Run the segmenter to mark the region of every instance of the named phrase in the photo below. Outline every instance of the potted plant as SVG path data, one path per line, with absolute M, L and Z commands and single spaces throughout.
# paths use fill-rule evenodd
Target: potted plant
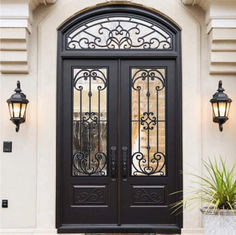
M 227 169 L 225 162 L 221 158 L 218 164 L 216 160 L 213 161 L 209 160 L 208 162 L 204 161 L 204 168 L 206 171 L 205 175 L 201 176 L 194 174 L 190 174 L 198 180 L 198 186 L 200 183 L 200 187 L 198 187 L 191 192 L 192 196 L 189 197 L 177 202 L 172 205 L 175 213 L 182 207 L 186 207 L 191 205 L 197 201 L 199 201 L 204 206 L 200 209 L 203 214 L 204 230 L 204 235 L 236 235 L 236 182 L 235 165 L 230 168 L 232 169 Z M 175 194 L 179 192 L 175 192 Z

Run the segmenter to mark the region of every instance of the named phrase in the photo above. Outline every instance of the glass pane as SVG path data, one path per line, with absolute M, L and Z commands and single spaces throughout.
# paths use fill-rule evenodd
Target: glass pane
M 13 115 L 13 107 L 12 109 L 13 104 L 11 103 L 8 104 L 9 108 L 10 116 L 11 118 L 15 117 Z
M 25 118 L 26 104 L 24 103 L 22 103 L 21 112 L 20 118 L 21 116 L 21 118 Z
M 172 35 L 157 24 L 150 21 L 150 18 L 147 22 L 145 19 L 137 19 L 133 17 L 116 15 L 118 16 L 114 17 L 107 17 L 95 20 L 91 22 L 86 22 L 78 28 L 71 32 L 66 36 L 66 50 L 91 49 L 143 49 L 164 50 L 168 50 L 172 49 Z
M 212 104 L 213 112 L 213 116 L 214 118 L 219 116 L 218 109 L 218 103 L 216 102 Z
M 224 117 L 226 114 L 226 102 L 220 102 L 218 103 L 219 105 L 219 110 L 220 116 Z
M 132 99 L 131 103 L 132 105 L 131 109 L 132 117 L 132 135 L 131 139 L 132 147 L 132 170 L 131 172 L 132 176 L 161 176 L 166 175 L 165 156 L 166 149 L 165 140 L 166 133 L 165 126 L 165 68 L 154 68 L 148 69 L 132 68 L 131 73 L 131 91 Z
M 97 69 L 89 68 L 75 68 L 73 71 L 74 98 L 73 113 L 73 161 L 72 172 L 73 176 L 107 176 L 107 68 L 101 68 Z
M 21 106 L 20 108 L 21 104 L 19 103 L 13 103 L 13 114 L 15 118 L 19 118 L 20 116 L 20 110 Z
M 229 115 L 230 105 L 232 103 L 228 102 L 227 103 L 227 108 L 226 113 L 226 117 L 230 117 L 227 115 Z

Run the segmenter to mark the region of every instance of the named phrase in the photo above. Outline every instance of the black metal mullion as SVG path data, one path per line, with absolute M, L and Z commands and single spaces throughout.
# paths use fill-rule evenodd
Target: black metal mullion
M 91 127 L 92 123 L 90 121 L 88 124 L 88 133 L 89 131 L 88 138 L 88 168 L 90 171 L 91 167 Z M 91 107 L 91 98 L 92 94 L 91 89 L 91 74 L 89 77 L 89 94 L 88 92 L 89 100 L 89 118 L 92 118 Z
M 150 86 L 149 88 L 150 84 L 149 85 L 150 81 L 150 78 L 148 73 L 147 78 L 147 95 L 146 93 L 147 99 L 147 118 L 149 118 L 150 112 L 149 113 L 150 109 Z M 147 143 L 148 159 L 148 168 L 146 169 L 150 169 L 150 130 L 148 125 L 147 130 Z
M 142 89 L 139 89 L 138 92 L 138 128 L 139 138 L 138 142 L 139 148 L 139 153 L 141 149 L 140 148 L 140 138 L 141 134 L 140 130 L 141 132 L 140 127 L 140 90 Z
M 156 132 L 157 138 L 157 144 L 156 142 L 157 147 L 156 152 L 160 151 L 159 150 L 159 109 L 158 111 L 159 105 L 159 94 L 157 88 L 156 90 L 156 117 L 157 121 L 156 119 L 157 124 L 156 126 L 157 134 Z
M 100 90 L 98 87 L 98 152 L 100 152 Z
M 84 90 L 80 89 L 79 93 L 80 91 L 80 116 L 79 123 L 80 125 L 79 124 L 80 132 L 80 150 L 82 150 L 82 91 Z

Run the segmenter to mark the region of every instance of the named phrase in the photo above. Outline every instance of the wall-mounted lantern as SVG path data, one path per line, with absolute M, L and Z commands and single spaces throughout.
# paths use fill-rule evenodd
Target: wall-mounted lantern
M 222 88 L 222 81 L 220 80 L 218 85 L 218 89 L 216 93 L 213 96 L 213 97 L 210 101 L 212 105 L 213 115 L 213 121 L 217 123 L 219 123 L 219 128 L 221 132 L 223 129 L 223 125 L 228 119 L 230 105 L 232 101 L 228 96 L 228 95 L 224 93 L 224 88 Z
M 9 108 L 10 115 L 10 119 L 16 126 L 16 133 L 17 131 L 18 133 L 20 124 L 25 122 L 26 111 L 27 105 L 29 101 L 26 99 L 26 95 L 25 94 L 21 92 L 20 82 L 18 80 L 17 82 L 17 87 L 15 90 L 15 92 L 7 101 Z

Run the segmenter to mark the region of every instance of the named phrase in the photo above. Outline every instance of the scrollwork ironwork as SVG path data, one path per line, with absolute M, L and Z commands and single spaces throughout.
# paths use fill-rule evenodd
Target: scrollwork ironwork
M 158 96 L 159 92 L 165 89 L 165 78 L 159 69 L 145 69 L 131 68 L 134 72 L 131 79 L 131 84 L 132 92 L 137 93 L 138 101 L 138 120 L 132 120 L 132 122 L 138 123 L 138 151 L 132 152 L 132 176 L 160 176 L 165 175 L 165 171 L 164 171 L 166 159 L 164 152 L 160 152 L 158 148 L 159 144 L 158 135 L 159 122 L 164 122 L 164 120 L 158 120 L 158 104 L 159 100 Z M 141 147 L 141 127 L 146 133 L 146 138 L 147 143 L 146 147 L 147 153 L 145 154 Z M 156 150 L 154 153 L 150 143 L 152 138 L 149 133 L 154 130 L 155 127 L 157 131 L 156 136 Z M 141 95 L 141 91 L 146 94 L 146 111 L 141 114 L 141 98 L 145 99 Z M 156 98 L 156 114 L 151 110 L 150 106 L 154 98 L 154 94 Z M 149 84 L 152 83 L 152 86 Z
M 146 204 L 152 203 L 155 204 L 159 204 L 163 203 L 163 192 L 156 188 L 135 188 L 133 191 L 133 199 L 135 204 L 145 203 Z
M 81 173 L 79 174 L 90 176 L 95 174 L 99 174 L 101 176 L 105 176 L 107 172 L 103 171 L 106 166 L 106 154 L 105 154 L 102 152 L 97 152 L 93 158 L 89 157 L 89 153 L 87 153 L 91 151 L 91 146 L 89 146 L 87 150 L 89 151 L 85 152 L 76 152 L 73 156 L 73 165 L 77 172 L 76 174 Z
M 69 33 L 66 37 L 66 50 L 93 49 L 108 49 L 112 50 L 119 49 L 140 49 L 163 50 L 171 50 L 173 46 L 172 34 L 168 32 L 157 24 L 145 19 L 139 19 L 132 16 L 120 16 L 108 17 L 98 19 L 91 22 L 83 23 L 80 27 Z
M 73 138 L 74 142 L 73 163 L 73 175 L 76 176 L 104 176 L 108 173 L 106 171 L 107 163 L 107 155 L 105 151 L 101 149 L 101 141 L 102 136 L 102 132 L 106 132 L 106 119 L 101 120 L 100 101 L 101 92 L 107 88 L 107 82 L 106 69 L 104 68 L 98 69 L 84 68 L 79 69 L 75 69 L 75 71 L 73 82 L 74 89 L 79 92 L 79 120 L 74 120 L 74 128 L 73 126 L 74 134 Z M 98 101 L 96 109 L 98 110 L 97 112 L 93 111 L 92 98 L 95 94 L 97 96 L 96 100 Z M 87 101 L 83 103 L 83 97 L 85 98 L 87 95 Z M 87 112 L 83 112 L 84 108 L 87 104 L 86 111 Z M 104 141 L 106 141 L 106 134 L 104 139 L 102 139 Z
M 143 125 L 143 129 L 146 130 L 153 130 L 154 127 L 157 123 L 157 118 L 153 116 L 155 114 L 152 112 L 144 112 L 142 117 L 140 119 L 141 125 Z
M 78 186 L 80 187 L 74 187 L 73 200 L 74 204 L 77 205 L 82 205 L 99 204 L 105 204 L 106 196 L 106 191 L 105 187 L 94 188 L 90 187 L 82 186 Z

